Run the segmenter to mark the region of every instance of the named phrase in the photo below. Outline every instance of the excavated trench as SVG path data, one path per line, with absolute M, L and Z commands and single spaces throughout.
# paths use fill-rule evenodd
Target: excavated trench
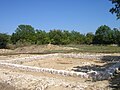
M 120 55 L 118 54 L 106 54 L 98 53 L 100 54 L 88 53 L 59 53 L 47 54 L 41 53 L 44 51 L 49 49 L 52 50 L 63 50 L 63 47 L 58 47 L 49 45 L 51 46 L 46 46 L 41 48 L 38 46 L 33 47 L 33 46 L 28 48 L 28 47 L 23 48 L 23 47 L 17 49 L 13 51 L 14 50 L 4 50 L 4 49 L 0 51 L 0 90 L 112 90 L 110 89 L 112 88 L 108 87 L 110 83 L 109 84 L 108 78 L 114 73 L 116 68 L 120 67 L 119 59 L 120 61 Z M 65 48 L 65 50 L 72 50 L 69 48 Z M 38 51 L 38 54 L 34 54 L 32 53 L 37 53 L 36 50 Z M 33 54 L 28 54 L 31 53 Z
M 76 54 L 72 53 L 66 54 L 59 53 L 55 54 L 39 55 L 33 55 L 25 57 L 21 57 L 7 60 L 0 60 L 0 66 L 2 67 L 6 67 L 14 69 L 15 68 L 22 70 L 34 72 L 46 72 L 52 74 L 57 74 L 65 76 L 72 76 L 84 78 L 91 78 L 99 80 L 107 79 L 112 76 L 115 71 L 116 68 L 120 67 L 120 61 L 119 63 L 120 57 L 118 56 L 112 56 L 109 54 Z M 100 65 L 95 65 L 97 64 L 93 62 L 97 62 L 99 61 L 104 62 Z M 40 63 L 45 63 L 42 65 L 36 65 Z M 107 60 L 108 64 L 104 63 L 105 60 L 106 62 Z M 56 63 L 52 63 L 55 62 L 55 61 L 57 60 L 57 62 Z M 66 66 L 66 68 L 62 68 Z M 66 61 L 64 60 L 69 59 Z M 69 66 L 69 65 L 71 66 L 73 67 L 70 67 Z M 3 57 L 2 59 L 4 59 Z M 62 59 L 62 63 L 61 61 Z M 68 64 L 69 64 L 68 66 L 67 65 Z M 54 64 L 54 68 L 53 66 Z M 78 64 L 75 64 L 76 63 Z

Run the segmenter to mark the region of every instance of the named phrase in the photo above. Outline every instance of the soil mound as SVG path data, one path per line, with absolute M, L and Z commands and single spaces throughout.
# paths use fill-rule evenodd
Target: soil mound
M 75 49 L 77 48 L 66 47 L 60 46 L 49 44 L 47 45 L 35 45 L 23 47 L 20 47 L 14 50 L 14 52 L 19 53 L 42 53 L 46 51 L 51 51 L 54 50 L 52 51 L 57 50 L 70 50 Z

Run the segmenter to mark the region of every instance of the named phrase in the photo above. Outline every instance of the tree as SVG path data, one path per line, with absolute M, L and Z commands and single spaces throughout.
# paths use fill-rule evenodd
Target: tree
M 61 41 L 63 45 L 70 44 L 70 32 L 66 30 L 65 30 L 61 33 L 63 34 L 61 40 Z
M 72 44 L 83 44 L 85 40 L 84 39 L 84 35 L 80 34 L 80 32 L 74 31 L 75 30 L 71 31 L 71 34 L 70 39 Z
M 9 42 L 10 36 L 6 34 L 2 33 L 0 33 L 0 48 L 8 48 L 6 47 Z
M 116 5 L 110 9 L 110 11 L 112 14 L 115 13 L 118 20 L 119 18 L 120 20 L 120 0 L 108 0 L 112 2 L 112 4 Z
M 63 34 L 61 30 L 57 30 L 53 29 L 55 30 L 50 30 L 49 34 L 50 42 L 51 43 L 57 45 L 58 45 L 62 44 L 62 40 Z
M 116 44 L 120 45 L 120 33 L 119 29 L 115 28 L 113 30 L 113 34 L 114 44 Z
M 92 44 L 93 43 L 94 35 L 92 32 L 90 32 L 86 34 L 86 39 L 85 43 L 88 44 Z
M 18 42 L 25 43 L 27 43 L 34 44 L 35 42 L 35 32 L 34 28 L 30 25 L 19 25 L 16 30 L 14 34 L 13 32 L 11 39 L 14 45 L 15 44 Z
M 51 41 L 50 40 L 48 35 L 49 34 L 44 31 L 40 30 L 36 30 L 36 43 L 39 44 L 47 44 Z
M 110 40 L 111 35 L 110 37 L 111 33 L 110 35 L 111 32 L 111 28 L 105 25 L 100 26 L 96 31 L 95 34 L 94 43 L 97 44 L 110 44 L 111 41 Z

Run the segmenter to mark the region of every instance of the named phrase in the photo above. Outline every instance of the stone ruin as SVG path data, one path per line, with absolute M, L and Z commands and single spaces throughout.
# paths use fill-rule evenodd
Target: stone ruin
M 119 63 L 120 57 L 118 56 L 109 57 L 109 54 L 98 54 L 94 55 L 90 54 L 78 54 L 70 53 L 68 54 L 51 54 L 36 56 L 17 59 L 9 60 L 1 60 L 0 62 L 0 66 L 3 67 L 11 68 L 16 69 L 16 68 L 22 70 L 34 72 L 41 72 L 45 73 L 44 72 L 52 74 L 56 74 L 66 76 L 80 77 L 83 78 L 91 78 L 95 80 L 101 80 L 110 78 L 114 73 L 116 69 L 116 68 L 120 67 L 120 61 Z M 89 59 L 97 59 L 101 60 L 102 59 L 112 61 L 116 61 L 118 62 L 112 65 L 108 68 L 103 71 L 88 71 L 87 73 L 83 72 L 65 71 L 67 70 L 58 70 L 50 68 L 41 68 L 29 66 L 20 65 L 21 62 L 29 62 L 31 61 L 45 58 L 54 57 L 54 56 L 58 56 L 65 57 L 74 58 L 87 59 L 91 60 Z

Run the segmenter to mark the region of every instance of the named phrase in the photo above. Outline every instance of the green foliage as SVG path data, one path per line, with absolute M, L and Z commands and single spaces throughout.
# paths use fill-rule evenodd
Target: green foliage
M 101 26 L 96 30 L 95 34 L 94 43 L 97 44 L 110 44 L 111 41 L 110 40 L 111 31 L 110 27 L 106 26 L 107 25 L 103 25 Z
M 48 32 L 43 31 L 45 30 L 36 30 L 30 25 L 19 25 L 15 31 L 11 36 L 6 34 L 0 34 L 0 46 L 1 48 L 5 48 L 7 44 L 10 45 L 11 45 L 10 47 L 16 46 L 18 47 L 20 46 L 24 46 L 34 44 L 42 45 L 44 44 L 48 44 L 50 43 L 55 45 L 59 45 L 76 44 L 74 45 L 79 44 L 77 45 L 84 44 L 88 44 L 86 45 L 95 44 L 105 45 L 112 44 L 116 44 L 120 45 L 120 33 L 119 29 L 115 28 L 112 31 L 111 28 L 105 25 L 103 25 L 99 27 L 98 28 L 95 33 L 95 36 L 94 34 L 90 32 L 85 35 L 81 34 L 79 33 L 81 32 L 74 31 L 74 30 L 70 32 L 71 31 L 63 30 L 65 31 L 59 30 L 55 30 L 57 29 L 51 30 Z M 11 44 L 11 41 L 13 45 L 14 44 L 13 46 Z
M 114 31 L 114 35 L 113 40 L 114 38 L 114 43 L 119 45 L 120 47 L 120 31 L 116 28 L 114 28 L 113 31 Z
M 112 14 L 115 13 L 118 20 L 119 18 L 120 20 L 120 0 L 108 0 L 112 2 L 113 5 L 114 3 L 114 7 L 111 8 L 110 11 Z
M 33 27 L 29 25 L 19 25 L 15 32 L 15 33 L 12 34 L 11 40 L 13 44 L 16 44 L 17 42 L 21 43 L 20 42 L 22 43 L 27 42 L 31 44 L 35 44 L 35 31 Z
M 40 45 L 44 44 L 48 44 L 50 41 L 50 40 L 48 35 L 49 34 L 44 31 L 40 30 L 36 30 L 36 44 Z
M 62 44 L 62 40 L 63 34 L 61 30 L 50 30 L 49 35 L 50 39 L 50 43 L 53 44 L 58 45 Z
M 111 30 L 111 43 L 116 44 L 118 44 L 119 38 L 119 30 L 117 28 L 113 28 L 115 29 Z
M 6 34 L 2 33 L 0 33 L 0 48 L 7 48 L 7 44 L 10 42 L 9 38 L 10 40 L 10 36 Z
M 93 43 L 94 35 L 92 32 L 90 32 L 86 34 L 86 39 L 85 43 L 89 45 Z
M 105 44 L 103 45 L 108 44 L 106 45 L 111 44 L 116 44 L 120 45 L 120 31 L 116 28 L 115 27 L 112 31 L 111 28 L 105 25 L 103 25 L 99 27 L 96 31 L 95 36 L 93 40 L 94 44 Z
M 85 38 L 83 37 L 85 36 L 76 31 L 72 31 L 71 34 L 70 39 L 72 44 L 84 44 L 84 40 Z
M 66 30 L 65 29 L 62 33 L 62 38 L 61 39 L 62 43 L 61 44 L 63 45 L 70 44 L 70 32 Z

